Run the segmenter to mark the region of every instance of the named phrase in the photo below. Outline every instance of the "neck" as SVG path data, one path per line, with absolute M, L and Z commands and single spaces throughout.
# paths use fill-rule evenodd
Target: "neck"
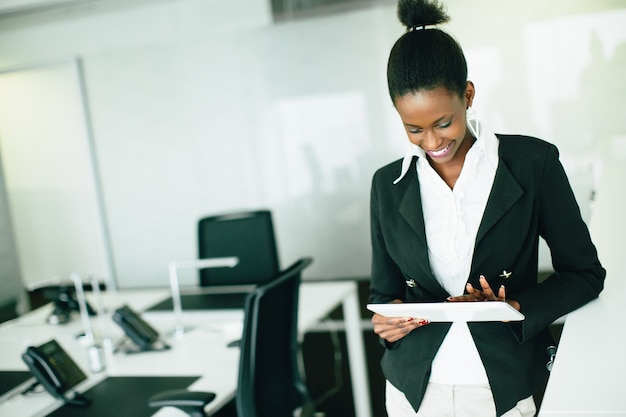
M 443 164 L 434 164 L 428 157 L 428 160 L 431 166 L 451 189 L 453 189 L 460 175 L 465 159 L 466 155 L 477 139 L 467 130 L 466 135 L 455 155 L 453 159 L 447 163 Z

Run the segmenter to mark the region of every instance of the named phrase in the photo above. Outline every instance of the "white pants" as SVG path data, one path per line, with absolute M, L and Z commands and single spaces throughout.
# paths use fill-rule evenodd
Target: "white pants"
M 386 406 L 388 417 L 495 417 L 496 413 L 492 393 L 488 384 L 470 385 L 452 385 L 432 383 L 428 384 L 423 400 L 417 413 L 413 409 L 404 394 L 387 381 L 386 386 Z M 500 417 L 532 417 L 537 413 L 532 395 L 525 399 L 519 401 L 515 407 Z

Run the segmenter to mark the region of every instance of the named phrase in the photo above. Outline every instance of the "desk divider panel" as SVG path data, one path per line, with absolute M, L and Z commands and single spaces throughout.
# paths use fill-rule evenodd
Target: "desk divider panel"
M 185 294 L 181 295 L 182 311 L 199 310 L 232 309 L 238 309 L 243 310 L 246 296 L 249 294 L 246 292 L 238 293 L 221 293 L 199 294 Z M 173 308 L 173 303 L 171 297 L 158 303 L 147 309 L 147 311 L 171 311 Z
M 0 371 L 0 396 L 1 396 L 12 390 L 32 377 L 31 373 L 27 371 Z

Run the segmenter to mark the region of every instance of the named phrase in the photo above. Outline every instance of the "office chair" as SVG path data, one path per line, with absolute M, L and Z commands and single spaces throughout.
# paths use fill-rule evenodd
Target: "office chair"
M 298 362 L 299 347 L 297 330 L 299 289 L 302 271 L 312 263 L 312 258 L 305 257 L 298 260 L 275 279 L 254 289 L 246 298 L 244 314 L 244 325 L 240 347 L 239 372 L 235 400 L 238 417 L 292 417 L 295 410 L 300 410 L 300 417 L 313 416 L 313 404 L 310 398 L 307 387 L 299 371 Z M 205 417 L 204 408 L 215 396 L 209 392 L 174 390 L 155 394 L 148 401 L 150 407 L 157 408 L 168 406 L 177 407 L 193 417 Z
M 217 215 L 203 218 L 198 222 L 198 251 L 199 259 L 236 256 L 240 261 L 234 268 L 208 268 L 200 270 L 200 286 L 243 285 L 255 285 L 265 283 L 276 277 L 280 270 L 278 255 L 271 214 L 270 210 L 256 210 Z

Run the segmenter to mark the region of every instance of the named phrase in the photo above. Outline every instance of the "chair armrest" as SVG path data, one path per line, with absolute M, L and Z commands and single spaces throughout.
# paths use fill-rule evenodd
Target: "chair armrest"
M 205 417 L 204 407 L 214 399 L 216 395 L 212 392 L 190 391 L 183 389 L 179 389 L 173 390 L 164 391 L 154 395 L 148 399 L 148 405 L 153 408 L 170 407 L 175 407 L 185 412 L 192 417 Z

